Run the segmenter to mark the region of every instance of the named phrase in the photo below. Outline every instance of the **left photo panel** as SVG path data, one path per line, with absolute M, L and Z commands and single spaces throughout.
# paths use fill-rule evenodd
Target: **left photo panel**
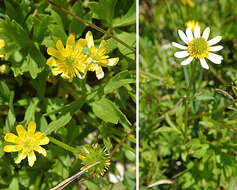
M 134 190 L 136 186 L 136 0 L 6 0 L 0 2 L 0 160 L 0 189 L 11 190 L 57 190 L 61 189 L 70 190 Z

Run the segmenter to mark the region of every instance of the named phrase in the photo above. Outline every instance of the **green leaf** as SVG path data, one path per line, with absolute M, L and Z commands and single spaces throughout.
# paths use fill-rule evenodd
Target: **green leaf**
M 19 183 L 17 178 L 15 177 L 14 177 L 9 185 L 9 190 L 19 190 Z
M 53 121 L 50 123 L 45 131 L 43 131 L 45 135 L 50 135 L 52 132 L 57 130 L 69 123 L 72 117 L 70 113 L 66 113 L 68 114 L 61 116 L 58 120 L 54 121 Z
M 113 20 L 113 28 L 118 27 L 122 27 L 134 24 L 136 23 L 136 3 L 134 2 L 132 6 L 130 8 L 127 13 L 120 18 L 117 18 Z
M 116 37 L 117 37 L 123 41 L 125 42 L 132 47 L 135 47 L 136 45 L 136 35 L 135 33 L 121 32 L 122 33 L 118 33 L 116 34 L 115 32 Z M 119 51 L 125 56 L 133 60 L 135 60 L 135 51 L 132 50 L 128 48 L 120 43 L 117 43 Z
M 29 2 L 25 1 L 16 1 L 10 0 L 12 1 L 6 0 L 4 2 L 4 3 L 6 7 L 6 13 L 11 19 L 16 21 L 23 26 L 25 18 L 30 10 Z
M 10 92 L 9 105 L 9 109 L 7 117 L 5 122 L 6 128 L 6 132 L 7 132 L 11 131 L 14 126 L 16 119 L 14 111 L 13 101 L 14 99 L 14 91 L 12 91 Z
M 73 17 L 73 18 L 69 26 L 69 32 L 71 33 L 75 33 L 76 35 L 76 37 L 80 37 L 82 33 L 87 26 L 86 24 L 80 21 Z M 90 22 L 91 22 L 91 14 L 89 13 L 85 14 L 83 11 L 83 7 L 81 2 L 78 2 L 74 3 L 74 4 L 72 8 L 72 13 L 73 13 L 78 16 L 81 17 L 86 20 Z
M 38 42 L 39 44 L 43 41 L 44 37 L 49 35 L 48 26 L 49 28 L 49 26 L 52 22 L 52 17 L 48 16 L 49 15 L 38 14 L 34 16 L 32 16 L 33 24 L 34 22 L 33 29 L 33 37 L 34 41 Z
M 25 113 L 24 121 L 27 123 L 29 123 L 31 121 L 35 121 L 35 115 L 36 107 L 39 101 L 39 99 L 37 98 L 33 98 L 28 107 Z
M 9 103 L 10 91 L 8 87 L 4 81 L 1 81 L 0 84 L 0 104 L 7 104 Z
M 17 44 L 19 48 L 27 48 L 31 46 L 32 44 L 32 42 L 27 33 L 23 28 L 23 27 L 14 21 L 10 21 L 8 17 L 7 16 L 5 20 L 1 19 L 0 20 L 0 38 L 4 39 L 7 42 L 13 42 Z
M 72 114 L 77 110 L 81 108 L 81 107 L 85 102 L 85 98 L 83 97 L 79 100 L 73 101 L 73 102 L 62 107 L 60 107 L 60 108 L 50 112 L 44 114 L 44 116 L 46 116 L 58 113 L 66 113 L 70 112 Z
M 119 122 L 125 127 L 131 125 L 127 118 L 115 104 L 111 101 L 106 98 L 102 98 L 101 100 L 91 103 L 93 111 L 97 117 L 98 117 L 103 120 L 103 121 L 112 123 L 116 124 Z
M 132 75 L 132 72 L 127 71 L 123 71 L 119 73 L 109 80 L 109 82 L 105 85 L 104 89 L 104 93 L 106 94 L 110 93 L 119 88 L 127 84 L 134 83 L 136 83 L 136 80 L 135 75 Z
M 115 6 L 117 2 L 117 0 L 99 0 L 99 2 L 90 2 L 89 1 L 88 6 L 94 14 L 96 18 L 104 20 L 110 25 L 112 24 L 112 22 L 114 15 Z

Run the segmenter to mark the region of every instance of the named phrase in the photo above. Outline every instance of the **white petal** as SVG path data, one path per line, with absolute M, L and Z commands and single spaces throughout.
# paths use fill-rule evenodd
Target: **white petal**
M 206 41 L 208 39 L 210 32 L 210 28 L 208 26 L 204 31 L 202 35 L 202 36 Z
M 177 48 L 185 50 L 186 48 L 187 50 L 187 47 L 182 45 L 175 42 L 172 42 L 172 45 Z
M 223 49 L 223 46 L 219 45 L 217 46 L 210 47 L 210 51 L 215 52 L 215 51 L 219 51 L 219 50 Z
M 186 33 L 188 40 L 189 41 L 193 40 L 193 35 L 190 27 L 186 29 Z
M 208 41 L 208 44 L 211 46 L 219 42 L 222 38 L 221 36 L 217 36 L 212 39 Z
M 205 69 L 209 69 L 209 67 L 205 59 L 200 59 L 201 66 Z
M 184 32 L 180 30 L 178 30 L 178 33 L 182 41 L 183 41 L 187 44 L 188 43 L 188 39 Z
M 188 56 L 190 54 L 186 51 L 180 51 L 178 52 L 177 52 L 173 55 L 178 58 L 183 58 Z
M 194 36 L 195 38 L 199 38 L 200 36 L 200 28 L 197 24 L 194 30 Z
M 221 64 L 221 62 L 223 58 L 222 56 L 212 53 L 209 53 L 208 58 L 209 60 L 216 64 Z
M 191 63 L 191 62 L 194 58 L 190 56 L 191 57 L 189 57 L 183 61 L 182 60 L 181 65 L 187 65 Z

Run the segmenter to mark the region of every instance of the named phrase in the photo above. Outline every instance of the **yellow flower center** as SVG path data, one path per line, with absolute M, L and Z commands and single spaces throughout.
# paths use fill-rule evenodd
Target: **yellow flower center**
M 204 38 L 200 37 L 201 38 L 194 38 L 192 41 L 188 42 L 188 46 L 187 51 L 190 55 L 190 56 L 195 58 L 202 59 L 208 57 L 209 50 L 210 48 L 207 42 Z
M 22 143 L 20 143 L 22 147 L 23 152 L 29 153 L 33 151 L 34 149 L 35 143 L 35 139 L 28 137 L 24 138 L 26 139 L 22 139 Z
M 66 62 L 68 66 L 73 66 L 75 61 L 75 58 L 71 55 L 66 57 Z

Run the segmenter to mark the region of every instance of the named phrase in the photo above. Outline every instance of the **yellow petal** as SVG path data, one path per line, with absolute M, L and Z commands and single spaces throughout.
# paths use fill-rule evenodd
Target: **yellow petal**
M 67 39 L 66 45 L 66 49 L 68 46 L 74 46 L 75 44 L 75 36 L 72 34 L 71 33 Z
M 108 60 L 108 65 L 106 66 L 113 66 L 117 64 L 119 60 L 119 58 L 112 58 Z
M 96 68 L 96 76 L 98 79 L 102 79 L 104 77 L 104 73 L 101 66 L 98 66 L 97 70 Z
M 59 51 L 63 51 L 64 50 L 64 46 L 61 40 L 58 40 L 56 43 L 56 47 Z
M 65 79 L 70 79 L 70 78 L 67 74 L 63 73 L 62 73 L 61 77 Z
M 42 132 L 37 132 L 34 134 L 34 138 L 38 139 L 42 138 L 43 134 Z
M 25 135 L 25 130 L 23 126 L 21 125 L 17 125 L 16 128 L 17 133 L 19 137 L 24 137 Z
M 45 145 L 49 143 L 49 138 L 45 136 L 44 136 L 40 139 L 39 144 L 40 145 Z
M 58 68 L 54 68 L 52 69 L 52 73 L 54 76 L 58 76 L 57 75 L 62 73 L 62 71 L 59 71 Z
M 15 161 L 16 164 L 19 164 L 22 160 L 26 158 L 27 154 L 22 152 L 21 151 L 18 155 L 17 159 Z
M 92 34 L 89 30 L 86 35 L 87 44 L 89 48 L 94 47 L 94 42 Z
M 51 57 L 51 58 L 48 59 L 46 63 L 47 65 L 52 66 L 56 66 L 56 60 L 55 59 Z
M 30 167 L 31 165 L 31 168 L 36 160 L 36 157 L 34 153 L 34 151 L 31 151 L 28 155 L 28 163 Z
M 107 42 L 104 40 L 102 40 L 100 44 L 99 48 L 103 48 L 106 44 Z
M 75 49 L 76 53 L 79 54 L 80 54 L 82 50 L 87 43 L 86 39 L 79 39 L 76 44 Z
M 89 153 L 88 149 L 84 146 L 82 147 L 84 151 L 85 151 L 88 155 Z
M 79 155 L 79 158 L 82 159 L 86 159 L 86 157 L 82 155 Z
M 11 133 L 7 133 L 4 138 L 6 140 L 4 141 L 15 143 L 17 142 L 17 138 L 18 138 L 15 134 Z
M 59 51 L 52 47 L 48 47 L 50 48 L 47 48 L 47 52 L 48 54 L 53 56 L 57 58 L 58 59 L 64 60 L 65 58 L 64 57 Z
M 28 125 L 28 129 L 27 133 L 29 136 L 33 136 L 35 132 L 36 128 L 36 123 L 33 121 L 31 121 Z
M 7 145 L 5 146 L 4 147 L 4 152 L 16 152 L 21 150 L 21 147 L 18 145 Z
M 100 47 L 97 51 L 97 55 L 98 53 L 100 57 L 101 55 L 101 58 L 104 57 L 105 53 L 106 53 L 106 49 L 102 47 Z
M 1 39 L 0 40 L 0 48 L 1 48 L 5 47 L 5 41 Z
M 44 155 L 46 158 L 47 153 L 45 149 L 40 146 L 36 146 L 34 149 L 35 151 L 39 152 L 39 153 Z

